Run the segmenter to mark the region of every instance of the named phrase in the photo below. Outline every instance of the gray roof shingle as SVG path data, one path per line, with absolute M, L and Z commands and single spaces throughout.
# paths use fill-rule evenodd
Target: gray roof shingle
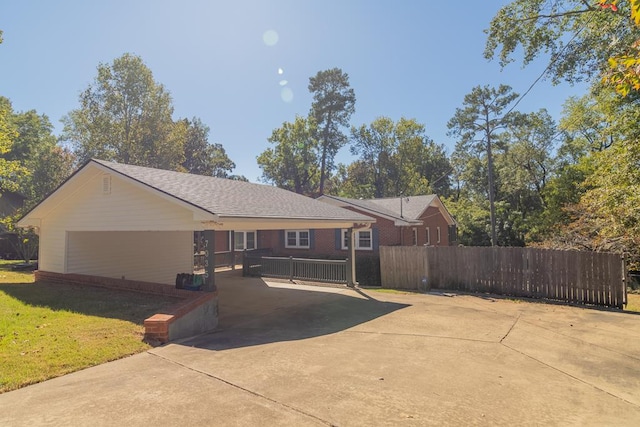
M 327 204 L 290 191 L 267 185 L 232 180 L 116 163 L 95 159 L 91 160 L 109 169 L 208 212 L 222 217 L 321 220 L 333 220 L 355 222 L 369 222 L 373 219 L 361 214 Z
M 335 196 L 325 196 L 323 197 L 331 198 L 356 207 L 363 209 L 372 213 L 376 213 L 400 220 L 410 221 L 414 220 L 417 221 L 420 216 L 428 206 L 432 203 L 437 195 L 429 195 L 411 196 L 402 198 L 402 206 L 400 197 L 374 199 L 353 199 Z

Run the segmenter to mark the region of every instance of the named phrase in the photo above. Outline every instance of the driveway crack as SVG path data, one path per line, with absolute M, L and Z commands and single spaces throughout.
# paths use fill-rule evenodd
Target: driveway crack
M 150 351 L 147 353 L 176 365 L 194 372 L 201 374 L 252 395 L 288 409 L 292 411 L 313 419 L 325 425 L 333 427 L 337 427 L 337 425 L 330 422 L 317 416 L 282 402 L 246 388 L 234 383 L 202 370 L 191 367 L 184 364 Z
M 514 321 L 510 328 L 504 336 L 503 336 L 499 342 L 500 343 L 502 344 L 503 342 L 508 336 L 514 328 L 518 322 L 522 314 L 521 312 L 520 312 Z

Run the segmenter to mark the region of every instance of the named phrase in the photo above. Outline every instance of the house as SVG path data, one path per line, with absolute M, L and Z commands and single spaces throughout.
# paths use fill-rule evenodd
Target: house
M 165 342 L 193 335 L 214 329 L 218 323 L 218 297 L 215 284 L 216 246 L 216 232 L 239 230 L 233 234 L 247 245 L 257 238 L 253 230 L 361 228 L 369 226 L 375 219 L 272 186 L 122 164 L 93 159 L 88 161 L 54 191 L 19 220 L 17 226 L 32 229 L 40 236 L 39 268 L 36 272 L 36 281 L 84 284 L 172 295 L 184 299 L 178 306 L 144 320 L 146 339 Z M 202 264 L 202 292 L 192 292 L 177 288 L 183 281 L 182 273 L 193 274 L 197 258 Z M 355 257 L 352 244 L 352 273 L 348 281 L 354 282 Z M 195 250 L 204 250 L 196 258 Z
M 194 233 L 203 233 L 207 253 L 206 289 L 215 289 L 213 270 L 216 244 L 216 231 L 223 232 L 235 229 L 234 238 L 247 246 L 260 242 L 258 230 L 305 229 L 327 229 L 369 227 L 374 220 L 366 215 L 318 201 L 277 187 L 122 164 L 93 159 L 86 163 L 51 194 L 27 213 L 17 224 L 21 227 L 33 227 L 40 237 L 39 260 L 39 275 L 81 275 L 89 281 L 105 278 L 169 285 L 174 285 L 177 273 L 191 273 L 194 269 Z
M 457 240 L 456 222 L 437 195 L 430 195 L 362 200 L 326 195 L 322 195 L 317 200 L 329 205 L 346 209 L 375 219 L 370 228 L 364 228 L 354 231 L 355 249 L 358 255 L 376 254 L 379 246 L 447 246 L 456 244 Z M 295 256 L 347 257 L 346 229 L 337 228 L 333 230 L 291 229 L 265 232 L 260 237 L 262 247 L 271 247 L 275 254 Z

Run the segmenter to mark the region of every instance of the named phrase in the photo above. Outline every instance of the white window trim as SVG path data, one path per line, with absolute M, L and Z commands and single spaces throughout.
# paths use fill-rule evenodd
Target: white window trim
M 367 230 L 362 230 L 354 231 L 354 245 L 356 250 L 368 250 L 373 251 L 373 232 L 372 228 Z M 371 247 L 360 247 L 359 242 L 359 235 L 361 231 L 370 233 L 370 237 Z M 342 250 L 348 250 L 348 247 L 344 245 L 345 240 L 346 238 L 345 234 L 347 233 L 348 229 L 341 229 L 341 242 Z
M 417 246 L 418 242 L 418 232 L 416 227 L 413 227 L 412 230 L 412 232 L 413 246 Z
M 309 249 L 310 245 L 311 235 L 310 230 L 306 229 L 307 230 L 285 230 L 285 248 L 302 249 Z M 307 232 L 307 239 L 308 243 L 306 246 L 300 244 L 300 235 L 301 231 L 302 233 Z M 296 237 L 296 245 L 289 245 L 289 241 L 288 234 L 290 233 L 295 233 Z
M 426 227 L 426 241 L 425 245 L 429 246 L 431 244 L 430 239 L 430 228 L 428 227 Z
M 234 251 L 247 250 L 252 250 L 257 248 L 257 230 L 235 230 L 233 234 L 233 240 L 231 237 L 232 233 L 229 233 L 230 244 L 230 248 L 233 248 Z M 242 233 L 243 237 L 243 248 L 241 249 L 236 248 L 235 244 L 235 240 L 238 233 Z M 254 233 L 254 248 L 247 248 L 247 233 Z
M 439 244 L 441 241 L 441 229 L 438 225 L 437 230 L 437 243 Z

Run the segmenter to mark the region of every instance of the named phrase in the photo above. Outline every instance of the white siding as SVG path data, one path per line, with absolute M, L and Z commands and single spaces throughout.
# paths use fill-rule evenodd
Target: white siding
M 111 192 L 103 195 L 103 175 L 98 173 L 70 197 L 68 197 L 47 215 L 47 227 L 60 228 L 68 230 L 99 231 L 109 230 L 114 231 L 120 230 L 124 231 L 193 230 L 195 225 L 192 212 L 155 194 L 151 190 L 134 184 L 115 175 L 111 175 Z
M 67 231 L 126 231 L 130 232 L 153 231 L 189 231 L 189 246 L 183 256 L 192 256 L 192 231 L 201 226 L 193 219 L 193 213 L 186 208 L 171 202 L 147 189 L 126 180 L 115 174 L 111 174 L 111 186 L 109 194 L 103 194 L 103 173 L 97 173 L 87 177 L 86 183 L 74 184 L 74 192 L 68 195 L 54 208 L 50 211 L 40 225 L 40 251 L 39 268 L 44 271 L 63 273 L 70 273 L 72 267 L 78 273 L 100 275 L 97 271 L 90 271 L 86 265 L 82 266 L 74 259 L 67 259 Z M 127 266 L 127 274 L 120 273 L 115 275 L 111 274 L 106 277 L 120 277 L 124 275 L 128 278 L 132 278 Z M 139 280 L 158 281 L 147 278 L 135 277 Z M 162 261 L 156 261 L 161 266 Z M 148 277 L 158 277 L 154 274 Z M 173 268 L 171 264 L 167 267 Z
M 176 273 L 191 273 L 193 269 L 193 233 L 189 231 L 159 232 L 120 232 L 68 232 L 67 261 L 67 273 L 76 273 L 115 278 L 122 278 L 174 285 Z

